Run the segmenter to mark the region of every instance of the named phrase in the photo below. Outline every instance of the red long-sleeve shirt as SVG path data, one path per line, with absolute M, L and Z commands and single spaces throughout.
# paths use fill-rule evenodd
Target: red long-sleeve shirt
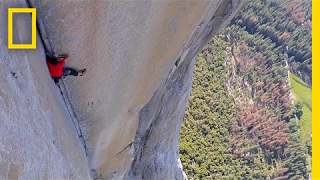
M 47 59 L 47 63 L 49 71 L 51 76 L 55 78 L 60 78 L 63 74 L 63 66 L 64 66 L 66 62 L 64 58 L 63 60 L 59 61 L 57 64 L 53 64 L 49 61 Z

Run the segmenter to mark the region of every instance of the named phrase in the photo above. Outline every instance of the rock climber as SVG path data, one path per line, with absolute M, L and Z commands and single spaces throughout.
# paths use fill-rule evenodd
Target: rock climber
M 64 67 L 66 60 L 69 56 L 68 54 L 62 54 L 56 57 L 48 55 L 46 56 L 47 60 L 47 63 L 50 74 L 56 84 L 58 84 L 60 79 L 62 78 L 63 79 L 67 76 L 71 75 L 76 76 L 80 75 L 81 76 L 85 74 L 86 73 L 86 69 L 78 70 L 74 68 L 68 67 Z

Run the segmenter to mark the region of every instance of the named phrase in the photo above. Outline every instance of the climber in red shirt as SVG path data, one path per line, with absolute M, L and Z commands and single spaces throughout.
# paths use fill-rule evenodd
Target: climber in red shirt
M 80 75 L 81 76 L 85 74 L 86 70 L 86 69 L 79 70 L 69 67 L 64 67 L 66 60 L 69 56 L 68 54 L 63 54 L 56 57 L 48 55 L 47 56 L 47 63 L 50 74 L 54 80 L 55 83 L 58 84 L 60 79 L 70 75 L 76 76 Z

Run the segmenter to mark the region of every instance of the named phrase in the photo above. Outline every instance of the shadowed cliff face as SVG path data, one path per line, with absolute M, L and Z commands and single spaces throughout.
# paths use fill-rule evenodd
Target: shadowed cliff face
M 117 179 L 122 178 L 145 179 L 163 178 L 168 179 L 183 178 L 178 157 L 178 143 L 180 126 L 191 87 L 191 80 L 194 57 L 201 46 L 205 44 L 209 38 L 228 22 L 227 18 L 238 5 L 235 0 L 196 1 L 94 1 L 30 0 L 31 5 L 37 8 L 39 28 L 47 49 L 54 54 L 67 53 L 71 55 L 67 65 L 81 68 L 85 67 L 89 70 L 84 77 L 68 77 L 67 83 L 71 101 L 80 120 L 86 131 L 86 140 L 89 145 L 89 161 L 96 178 Z

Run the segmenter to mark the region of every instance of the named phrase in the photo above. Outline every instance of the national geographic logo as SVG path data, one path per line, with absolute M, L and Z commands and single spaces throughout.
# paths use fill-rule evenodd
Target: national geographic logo
M 36 49 L 36 8 L 8 8 L 8 49 Z M 13 41 L 13 13 L 31 13 L 32 18 L 31 25 L 31 44 L 14 44 Z

